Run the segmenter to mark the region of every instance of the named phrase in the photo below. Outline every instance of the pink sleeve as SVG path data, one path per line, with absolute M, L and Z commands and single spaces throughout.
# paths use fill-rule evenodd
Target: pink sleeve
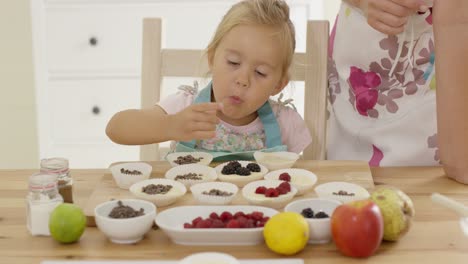
M 280 127 L 282 136 L 282 143 L 288 147 L 288 151 L 297 153 L 301 153 L 312 141 L 311 137 L 310 132 L 305 122 L 299 114 L 294 110 L 288 107 L 280 107 L 282 108 L 277 117 L 278 123 Z
M 157 105 L 158 105 L 168 114 L 175 114 L 181 111 L 187 107 L 191 105 L 195 97 L 195 96 L 188 92 L 184 91 L 180 91 L 178 92 L 170 95 L 160 101 Z

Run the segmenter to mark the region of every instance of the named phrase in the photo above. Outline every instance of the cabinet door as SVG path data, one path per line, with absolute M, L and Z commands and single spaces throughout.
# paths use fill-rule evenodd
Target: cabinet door
M 54 81 L 49 83 L 49 89 L 47 98 L 48 112 L 47 119 L 50 137 L 49 142 L 45 147 L 48 156 L 56 155 L 69 158 L 71 163 L 75 158 L 80 167 L 102 165 L 99 167 L 105 167 L 110 161 L 123 160 L 138 160 L 138 147 L 119 146 L 108 139 L 105 133 L 105 128 L 112 115 L 122 110 L 131 108 L 136 109 L 140 106 L 140 85 L 137 79 L 116 79 L 112 80 L 74 80 Z

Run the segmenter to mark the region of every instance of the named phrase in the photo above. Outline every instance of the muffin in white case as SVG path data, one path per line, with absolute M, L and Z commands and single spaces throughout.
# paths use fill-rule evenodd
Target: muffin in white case
M 160 207 L 167 206 L 175 202 L 184 195 L 187 191 L 186 187 L 181 183 L 173 180 L 160 178 L 152 178 L 154 179 L 149 179 L 138 182 L 132 185 L 129 189 L 132 194 L 138 198 L 154 203 L 156 206 Z M 143 188 L 152 184 L 156 185 L 160 184 L 161 185 L 169 185 L 173 187 L 166 193 L 162 194 L 150 194 L 143 192 Z
M 213 158 L 213 157 L 210 153 L 204 152 L 172 152 L 174 153 L 169 153 L 166 157 L 166 159 L 170 164 L 173 167 L 181 165 L 190 164 L 195 164 L 208 165 L 212 162 Z M 191 163 L 185 163 L 180 164 L 176 163 L 182 158 L 187 158 L 185 157 L 190 156 L 194 158 L 194 161 Z M 195 160 L 199 160 L 200 161 L 195 161 Z

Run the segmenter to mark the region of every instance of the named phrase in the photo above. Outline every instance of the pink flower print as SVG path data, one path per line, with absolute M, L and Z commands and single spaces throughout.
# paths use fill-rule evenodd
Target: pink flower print
M 372 145 L 373 149 L 373 155 L 371 159 L 369 161 L 369 166 L 376 167 L 380 166 L 380 163 L 381 161 L 384 157 L 383 152 L 378 148 L 374 145 Z
M 355 104 L 356 108 L 360 114 L 364 116 L 368 116 L 368 111 L 373 109 L 377 102 L 378 98 L 378 92 L 375 88 L 381 84 L 381 79 L 376 73 L 372 72 L 365 72 L 361 69 L 354 66 L 350 67 L 350 75 L 348 81 L 353 92 L 355 96 Z

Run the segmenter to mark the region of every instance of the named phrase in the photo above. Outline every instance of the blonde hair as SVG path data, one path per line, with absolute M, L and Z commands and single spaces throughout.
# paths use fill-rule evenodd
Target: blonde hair
M 284 53 L 283 56 L 284 57 L 282 71 L 283 77 L 287 74 L 292 62 L 296 43 L 295 42 L 295 31 L 294 26 L 289 17 L 289 7 L 285 1 L 281 0 L 244 0 L 235 4 L 230 9 L 224 16 L 222 20 L 218 26 L 214 35 L 206 50 L 206 54 L 209 62 L 212 62 L 216 50 L 224 36 L 233 28 L 240 25 L 264 25 L 273 27 L 278 29 L 277 35 L 283 46 Z

